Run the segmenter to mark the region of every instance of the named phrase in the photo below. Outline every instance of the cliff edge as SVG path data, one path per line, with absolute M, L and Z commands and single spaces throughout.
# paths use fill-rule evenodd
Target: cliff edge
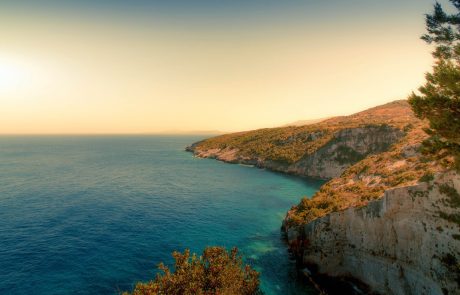
M 363 207 L 352 207 L 338 212 L 334 212 L 298 227 L 286 227 L 289 245 L 301 263 L 314 273 L 337 277 L 353 277 L 367 284 L 373 292 L 383 294 L 440 294 L 460 294 L 460 175 L 453 172 L 440 173 L 432 180 L 413 185 L 386 190 L 383 197 Z

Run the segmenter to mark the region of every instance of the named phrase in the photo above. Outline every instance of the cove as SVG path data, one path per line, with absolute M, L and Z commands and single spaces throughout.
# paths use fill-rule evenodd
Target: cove
M 262 289 L 267 294 L 317 294 L 314 290 L 297 277 L 294 261 L 289 260 L 286 247 L 280 235 L 280 225 L 286 211 L 304 195 L 312 196 L 324 182 L 316 180 L 296 178 L 255 168 L 228 164 L 208 159 L 199 159 L 184 151 L 184 147 L 204 137 L 197 136 L 1 136 L 0 141 L 0 294 L 116 294 L 123 290 L 130 290 L 136 281 L 145 281 L 154 277 L 157 263 L 162 261 L 168 264 L 172 262 L 171 251 L 188 249 L 199 253 L 207 245 L 237 246 L 250 264 L 261 272 Z

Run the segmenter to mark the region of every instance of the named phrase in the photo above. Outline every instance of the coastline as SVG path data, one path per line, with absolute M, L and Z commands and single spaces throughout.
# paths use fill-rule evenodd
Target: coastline
M 273 166 L 265 166 L 264 162 L 260 162 L 256 160 L 244 160 L 244 159 L 236 161 L 223 159 L 216 157 L 209 157 L 197 155 L 193 150 L 188 150 L 186 146 L 185 152 L 192 153 L 193 157 L 200 159 L 210 159 L 227 164 L 235 165 L 239 165 L 244 167 L 253 168 L 264 170 L 266 170 L 272 173 L 278 173 L 285 176 L 298 177 L 304 180 L 308 180 L 321 181 L 325 183 L 331 179 L 329 178 L 323 178 L 302 174 L 304 173 L 298 173 L 291 171 L 287 169 L 278 169 Z
M 396 294 L 447 294 L 456 290 L 460 277 L 460 268 L 454 269 L 460 260 L 460 213 L 459 209 L 460 189 L 457 173 L 446 170 L 452 160 L 447 158 L 437 161 L 427 158 L 419 149 L 428 136 L 425 131 L 426 123 L 416 118 L 407 101 L 395 101 L 345 117 L 332 118 L 317 124 L 295 127 L 268 128 L 223 135 L 194 143 L 185 149 L 197 157 L 213 159 L 228 163 L 252 165 L 280 173 L 329 180 L 310 198 L 305 197 L 291 207 L 285 216 L 282 227 L 291 253 L 297 261 L 298 268 L 314 280 L 319 282 L 328 277 L 352 284 L 351 294 L 371 293 Z M 418 264 L 417 257 L 430 257 L 427 263 Z M 390 202 L 391 197 L 394 191 L 399 191 L 397 201 Z M 327 279 L 326 288 L 334 283 Z M 443 240 L 442 248 L 436 241 Z M 422 185 L 434 181 L 428 187 Z
M 290 260 L 295 261 L 296 277 L 313 289 L 320 295 L 326 294 L 320 285 L 326 284 L 329 285 L 329 291 L 327 294 L 333 295 L 344 294 L 356 295 L 367 294 L 360 291 L 362 290 L 366 290 L 366 286 L 360 282 L 351 278 L 336 278 L 325 275 L 307 275 L 305 267 L 301 267 L 297 258 L 291 254 L 291 249 L 285 236 L 285 232 L 281 229 L 284 222 L 284 217 L 279 227 L 279 235 L 282 240 L 282 243 Z M 291 178 L 297 178 L 303 181 L 308 180 L 315 182 L 320 181 L 322 185 L 328 181 L 328 179 L 314 177 L 298 173 L 294 173 L 287 170 L 277 169 L 272 166 L 266 166 L 264 161 L 261 161 L 257 159 L 250 159 L 246 158 L 240 159 L 231 159 L 217 155 L 205 155 L 195 153 L 194 144 L 185 147 L 184 151 L 192 154 L 193 157 L 199 159 L 208 159 L 227 164 L 237 165 L 249 168 L 253 168 Z
M 406 186 L 391 187 L 375 200 L 360 206 L 351 206 L 327 214 L 301 226 L 289 225 L 291 210 L 287 213 L 281 226 L 281 233 L 285 240 L 291 256 L 296 262 L 298 272 L 320 290 L 328 294 L 423 294 L 427 292 L 442 295 L 456 288 L 455 282 L 458 270 L 452 271 L 450 266 L 445 261 L 456 258 L 446 258 L 449 252 L 459 254 L 455 249 L 460 249 L 460 242 L 454 237 L 458 234 L 451 220 L 438 220 L 443 216 L 439 211 L 439 203 L 449 204 L 439 187 L 446 185 L 460 191 L 459 176 L 453 172 L 439 172 L 430 185 L 416 181 L 409 182 Z M 295 176 L 286 169 L 274 169 L 265 166 L 265 162 L 254 159 L 244 159 L 220 157 L 218 150 L 211 153 L 196 152 L 193 144 L 185 149 L 200 158 L 209 158 L 232 164 L 258 163 L 255 167 Z M 416 155 L 413 151 L 418 144 L 398 145 L 396 150 L 403 153 L 408 159 Z M 430 263 L 418 263 L 416 257 L 429 255 L 433 257 Z M 456 211 L 446 206 L 441 208 L 446 216 L 454 216 Z M 417 238 L 415 244 L 410 242 L 400 244 L 409 235 Z M 413 225 L 398 227 L 401 222 L 409 217 Z M 404 253 L 397 256 L 388 253 L 385 249 L 394 249 L 395 253 Z M 350 242 L 361 238 L 368 241 L 360 246 L 358 242 Z M 435 278 L 441 274 L 448 280 L 440 282 Z M 437 240 L 443 240 L 443 249 L 438 249 Z M 353 228 L 354 223 L 366 225 L 361 228 Z M 380 240 L 379 236 L 392 237 L 387 240 Z M 440 226 L 453 229 L 441 231 Z M 392 228 L 392 234 L 388 235 L 388 227 Z M 413 249 L 419 249 L 420 253 L 412 253 Z M 397 197 L 389 199 L 396 192 Z M 419 211 L 428 213 L 420 215 Z M 432 191 L 433 186 L 438 189 Z M 337 248 L 344 241 L 344 245 Z M 437 238 L 431 239 L 434 234 Z
M 370 287 L 363 282 L 351 276 L 331 276 L 319 273 L 315 270 L 316 266 L 305 265 L 302 261 L 301 256 L 297 255 L 289 242 L 288 235 L 288 231 L 285 225 L 286 217 L 285 217 L 280 226 L 280 236 L 284 242 L 289 256 L 296 261 L 296 265 L 297 275 L 312 286 L 320 295 L 329 294 L 333 295 L 346 294 L 354 295 L 375 294 L 370 291 Z M 287 171 L 277 170 L 265 166 L 258 161 L 259 164 L 247 164 L 246 160 L 238 161 L 215 157 L 207 157 L 195 154 L 193 144 L 186 147 L 185 151 L 193 154 L 194 157 L 202 159 L 212 159 L 223 163 L 246 166 L 250 168 L 265 169 L 273 173 L 279 173 L 286 176 L 299 177 L 303 179 L 309 179 L 321 181 L 325 183 L 329 180 L 327 179 L 316 178 L 306 175 L 291 173 Z

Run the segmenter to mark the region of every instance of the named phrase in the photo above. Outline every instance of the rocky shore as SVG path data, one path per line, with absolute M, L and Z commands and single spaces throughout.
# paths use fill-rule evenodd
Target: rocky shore
M 367 294 L 460 294 L 460 174 L 446 170 L 443 164 L 424 158 L 419 151 L 420 145 L 427 135 L 423 130 L 424 123 L 416 119 L 406 101 L 397 101 L 346 117 L 333 118 L 320 123 L 302 127 L 288 127 L 250 131 L 220 136 L 195 143 L 186 149 L 198 157 L 215 159 L 229 163 L 245 164 L 280 172 L 302 176 L 330 179 L 312 198 L 304 198 L 288 212 L 282 226 L 291 254 L 295 257 L 300 270 L 321 289 L 336 294 Z

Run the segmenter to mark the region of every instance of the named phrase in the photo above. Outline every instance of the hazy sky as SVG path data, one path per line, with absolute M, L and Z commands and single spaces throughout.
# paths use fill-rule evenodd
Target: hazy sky
M 430 70 L 432 61 L 429 47 L 418 38 L 424 31 L 424 13 L 431 11 L 433 0 L 328 0 L 280 1 L 218 0 L 112 1 L 37 1 L 1 1 L 0 6 L 0 133 L 132 133 L 207 130 L 234 131 L 282 125 L 293 121 L 347 114 L 390 101 L 404 98 L 424 81 L 424 72 Z

